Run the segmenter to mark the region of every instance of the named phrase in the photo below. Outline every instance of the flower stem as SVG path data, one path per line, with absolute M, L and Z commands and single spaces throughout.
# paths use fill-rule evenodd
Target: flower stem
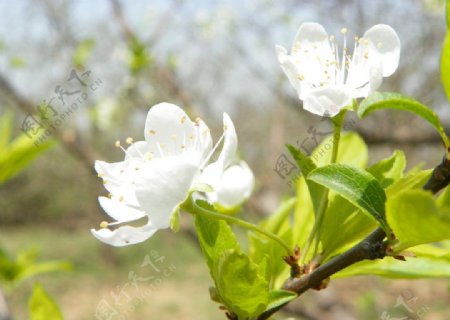
M 286 242 L 276 235 L 270 232 L 264 230 L 259 227 L 248 222 L 240 219 L 233 216 L 226 215 L 204 208 L 196 204 L 195 201 L 190 198 L 183 206 L 183 209 L 193 214 L 196 214 L 215 219 L 219 220 L 223 220 L 229 223 L 238 225 L 242 227 L 259 233 L 276 242 L 285 249 L 288 256 L 293 255 L 293 251 Z
M 306 246 L 304 252 L 302 262 L 304 260 L 309 250 L 311 243 L 314 237 L 314 248 L 312 257 L 316 257 L 321 236 L 321 229 L 325 213 L 328 206 L 328 199 L 329 189 L 325 189 L 322 195 L 316 215 L 315 222 Z M 339 145 L 341 134 L 342 125 L 344 121 L 347 110 L 343 109 L 336 117 L 332 118 L 333 126 L 333 135 L 332 152 L 330 162 L 330 164 L 336 163 L 338 154 Z

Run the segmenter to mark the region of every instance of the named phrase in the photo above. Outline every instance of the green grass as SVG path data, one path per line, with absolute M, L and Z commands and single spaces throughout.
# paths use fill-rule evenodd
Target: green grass
M 88 230 L 63 231 L 57 227 L 34 226 L 28 227 L 0 229 L 0 243 L 8 252 L 13 253 L 24 247 L 37 246 L 40 250 L 40 260 L 53 259 L 62 259 L 71 261 L 74 267 L 74 272 L 60 272 L 39 276 L 27 281 L 6 295 L 15 319 L 27 319 L 27 302 L 34 282 L 39 281 L 51 296 L 58 302 L 66 319 L 82 320 L 87 319 L 95 319 L 95 309 L 102 299 L 106 300 L 111 306 L 115 305 L 113 294 L 119 295 L 120 288 L 124 288 L 125 294 L 120 295 L 116 310 L 127 310 L 127 319 L 223 319 L 223 313 L 219 311 L 216 304 L 210 302 L 208 290 L 209 272 L 202 262 L 201 254 L 193 241 L 180 234 L 174 234 L 169 231 L 161 231 L 149 240 L 141 244 L 122 248 L 114 248 L 101 243 L 91 236 Z M 159 273 L 149 265 L 141 267 L 146 255 L 153 258 L 153 262 L 160 272 Z M 133 272 L 143 280 L 136 281 L 140 290 L 134 288 L 129 276 Z M 139 295 L 144 296 L 144 300 L 139 300 Z

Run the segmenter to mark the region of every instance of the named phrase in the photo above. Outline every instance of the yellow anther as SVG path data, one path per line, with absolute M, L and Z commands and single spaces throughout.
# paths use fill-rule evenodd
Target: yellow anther
M 152 135 L 156 134 L 156 131 L 154 130 L 149 130 L 149 133 Z
M 346 29 L 345 27 L 341 29 L 341 33 L 344 34 L 346 34 L 348 30 L 347 31 L 347 27 Z
M 131 145 L 134 141 L 132 137 L 129 137 L 126 139 L 126 143 Z
M 191 140 L 195 139 L 194 138 L 194 137 L 191 133 L 191 136 L 190 134 L 188 138 Z
M 184 115 L 181 119 L 181 124 L 185 123 L 185 122 L 187 119 L 186 115 L 185 117 Z
M 304 76 L 302 75 L 298 75 L 298 77 L 297 77 L 300 81 L 304 80 Z
M 119 140 L 118 139 L 115 143 L 115 147 L 118 148 L 122 147 L 121 146 L 121 144 Z
M 147 152 L 146 154 L 145 152 L 145 157 L 147 160 L 151 160 L 153 157 L 153 153 L 151 152 Z
M 181 145 L 180 148 L 183 149 L 185 148 L 185 145 Z
M 102 221 L 100 224 L 100 228 L 104 229 L 108 227 L 109 225 L 109 223 L 105 221 Z

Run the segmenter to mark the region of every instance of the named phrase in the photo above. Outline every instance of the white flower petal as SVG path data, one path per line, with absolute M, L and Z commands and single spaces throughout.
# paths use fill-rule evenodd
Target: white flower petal
M 145 161 L 145 155 L 148 155 L 149 149 L 148 144 L 144 141 L 138 141 L 136 142 L 135 142 L 126 149 L 125 160 L 134 159 Z
M 103 210 L 111 217 L 115 220 L 121 222 L 127 222 L 136 220 L 145 217 L 145 213 L 141 210 L 136 209 L 131 207 L 123 202 L 105 197 L 99 197 L 99 202 Z
M 237 136 L 234 125 L 231 119 L 227 113 L 224 113 L 223 116 L 224 141 L 223 145 L 222 150 L 217 161 L 217 162 L 221 164 L 223 168 L 227 167 L 236 155 L 238 141 L 237 140 Z
M 115 163 L 109 163 L 102 161 L 95 161 L 95 168 L 99 175 L 103 180 L 105 188 L 110 192 L 112 197 L 129 205 L 134 206 L 139 206 L 133 190 L 134 188 L 134 180 L 137 174 L 137 172 L 142 163 L 139 159 L 137 162 L 134 158 L 130 158 L 129 160 Z
M 224 169 L 220 162 L 214 162 L 205 167 L 199 177 L 196 178 L 195 184 L 203 184 L 208 185 L 212 188 L 214 192 L 209 193 L 210 197 L 209 199 L 212 203 L 216 201 L 216 195 L 215 191 L 216 191 L 221 180 Z
M 135 192 L 140 205 L 143 211 L 145 211 L 153 225 L 159 228 L 168 228 L 170 224 L 171 215 L 186 198 L 193 182 L 194 178 L 198 171 L 198 166 L 187 157 L 179 156 L 153 160 L 145 164 L 142 168 L 139 179 L 137 178 Z
M 318 23 L 309 22 L 307 23 L 303 23 L 299 28 L 295 37 L 293 47 L 292 45 L 292 50 L 293 54 L 296 50 L 301 49 L 302 44 L 320 43 L 327 39 L 328 35 L 324 27 Z M 298 44 L 300 44 L 300 48 L 298 48 Z
M 144 135 L 148 145 L 148 151 L 154 153 L 155 158 L 182 154 L 188 151 L 194 151 L 198 150 L 198 130 L 195 129 L 196 125 L 181 108 L 173 104 L 165 103 L 161 103 L 152 107 L 149 111 L 146 120 Z
M 279 62 L 283 71 L 286 75 L 292 86 L 298 91 L 300 96 L 300 90 L 301 88 L 299 78 L 299 73 L 297 69 L 297 67 L 291 56 L 288 56 L 285 48 L 280 46 L 276 46 L 276 51 Z
M 382 75 L 385 77 L 389 76 L 394 73 L 398 66 L 400 54 L 400 46 L 401 48 L 400 40 L 394 29 L 387 25 L 381 24 L 374 26 L 368 30 L 366 32 L 362 38 L 369 41 L 369 60 L 374 56 L 378 59 L 381 59 L 382 69 Z
M 300 27 L 298 31 L 292 47 L 292 62 L 296 65 L 297 77 L 300 81 L 301 90 L 297 89 L 302 100 L 308 94 L 307 91 L 322 84 L 335 81 L 336 71 L 335 62 L 336 58 L 329 40 L 328 35 L 323 26 L 317 23 L 303 23 Z
M 222 207 L 229 208 L 236 207 L 249 198 L 254 186 L 254 176 L 251 170 L 245 162 L 241 161 L 238 165 L 234 165 L 226 169 L 223 173 L 215 195 L 212 193 L 206 193 L 207 198 L 213 196 L 212 202 L 218 202 Z
M 201 159 L 202 161 L 206 159 L 206 157 L 208 157 L 212 150 L 212 139 L 209 128 L 208 127 L 201 119 L 199 119 L 196 127 L 198 140 L 195 146 L 200 153 L 201 155 Z
M 123 226 L 118 228 L 114 230 L 110 230 L 106 228 L 98 229 L 100 230 L 91 229 L 91 233 L 98 239 L 103 242 L 110 245 L 118 247 L 130 245 L 142 242 L 146 240 L 152 236 L 158 229 L 150 224 L 141 227 Z
M 352 100 L 351 94 L 347 91 L 345 87 L 325 87 L 314 90 L 308 95 L 304 101 L 303 106 L 304 109 L 312 113 L 322 116 L 327 116 L 332 117 L 338 114 L 342 108 L 350 104 Z

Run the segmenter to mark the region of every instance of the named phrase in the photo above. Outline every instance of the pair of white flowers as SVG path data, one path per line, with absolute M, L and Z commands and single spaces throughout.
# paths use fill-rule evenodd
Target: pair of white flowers
M 175 105 L 167 103 L 161 103 L 154 106 L 149 110 L 145 125 L 145 141 L 132 142 L 129 138 L 130 145 L 125 151 L 125 160 L 114 164 L 96 160 L 95 169 L 103 179 L 105 187 L 110 193 L 110 197 L 100 197 L 99 202 L 104 211 L 117 222 L 111 223 L 102 223 L 100 230 L 91 230 L 94 236 L 105 243 L 115 246 L 123 246 L 138 243 L 146 240 L 158 230 L 170 227 L 171 221 L 178 212 L 180 206 L 192 192 L 198 191 L 208 202 L 226 209 L 231 209 L 241 204 L 251 193 L 254 182 L 253 174 L 245 162 L 234 163 L 237 149 L 237 136 L 233 123 L 227 113 L 223 114 L 223 135 L 214 148 L 209 128 L 200 118 L 193 122 L 182 109 Z M 220 154 L 215 162 L 210 163 L 211 156 L 223 139 L 223 146 Z M 124 225 L 112 230 L 111 226 L 142 220 L 146 222 L 141 226 Z
M 254 175 L 244 161 L 234 163 L 237 147 L 237 137 L 233 123 L 227 114 L 223 115 L 224 133 L 214 148 L 209 130 L 205 123 L 199 119 L 194 122 L 178 107 L 172 104 L 162 103 L 150 108 L 145 125 L 145 141 L 134 142 L 128 141 L 131 145 L 127 150 L 124 161 L 113 163 L 97 161 L 95 167 L 111 196 L 99 198 L 100 204 L 106 213 L 117 222 L 103 223 L 100 230 L 92 230 L 93 235 L 102 241 L 114 246 L 123 246 L 141 242 L 152 236 L 157 230 L 170 227 L 171 221 L 178 213 L 180 206 L 192 192 L 196 192 L 218 208 L 230 209 L 238 206 L 250 196 L 254 183 Z M 282 46 L 277 46 L 278 58 L 282 68 L 303 102 L 304 109 L 322 116 L 335 116 L 343 108 L 350 105 L 353 99 L 366 97 L 380 86 L 383 77 L 391 75 L 397 69 L 400 53 L 400 41 L 394 30 L 386 25 L 377 25 L 368 30 L 361 38 L 356 38 L 352 56 L 348 53 L 344 36 L 344 47 L 340 54 L 334 38 L 329 36 L 323 27 L 316 23 L 303 23 L 298 31 L 290 55 Z M 223 148 L 216 162 L 210 163 L 211 156 L 223 139 Z M 126 225 L 113 229 L 109 227 L 146 219 L 144 225 L 138 227 Z

